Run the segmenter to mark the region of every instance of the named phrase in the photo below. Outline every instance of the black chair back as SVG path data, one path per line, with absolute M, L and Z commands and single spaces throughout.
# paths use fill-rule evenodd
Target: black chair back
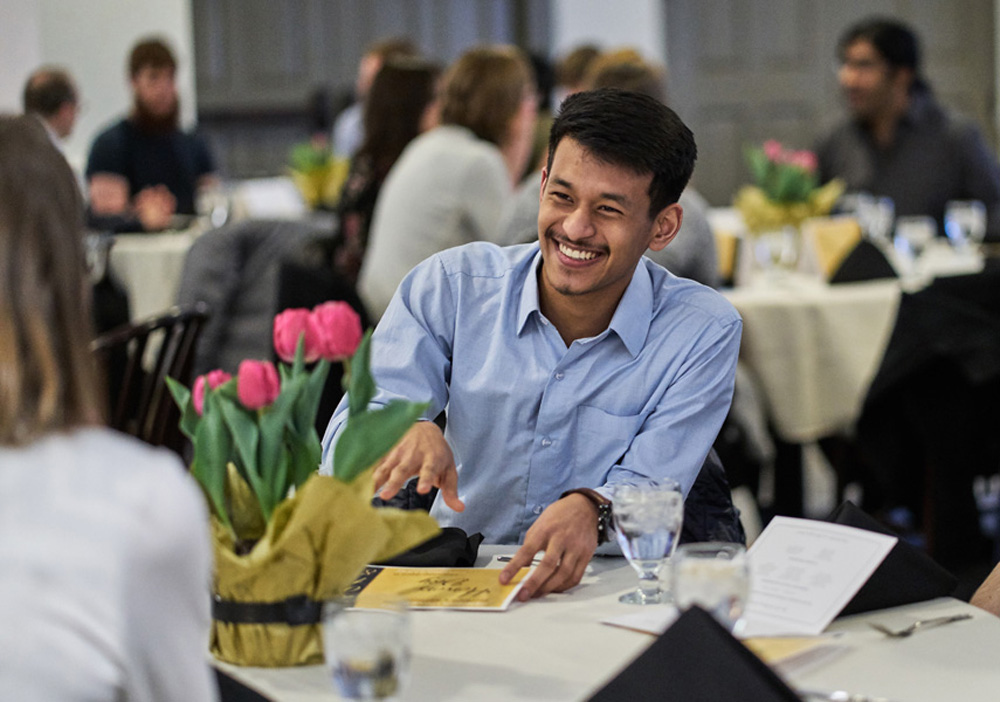
M 183 456 L 185 440 L 178 427 L 180 415 L 166 385 L 165 378 L 169 376 L 189 386 L 197 339 L 208 316 L 206 305 L 196 305 L 189 309 L 173 308 L 165 313 L 138 323 L 125 325 L 98 337 L 92 344 L 92 349 L 104 366 L 110 387 L 117 389 L 112 394 L 108 425 L 157 446 L 165 446 Z

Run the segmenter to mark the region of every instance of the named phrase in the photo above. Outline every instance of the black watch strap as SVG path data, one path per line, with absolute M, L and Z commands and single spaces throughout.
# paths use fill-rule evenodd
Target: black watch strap
M 609 541 L 612 515 L 612 502 L 607 498 L 597 491 L 591 488 L 576 488 L 562 493 L 560 499 L 571 494 L 580 494 L 587 498 L 597 507 L 598 513 L 597 536 L 599 545 Z

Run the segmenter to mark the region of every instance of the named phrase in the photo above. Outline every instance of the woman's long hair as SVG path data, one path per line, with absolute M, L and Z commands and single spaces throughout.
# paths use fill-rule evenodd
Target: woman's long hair
M 367 96 L 364 111 L 364 139 L 356 155 L 370 159 L 378 181 L 384 178 L 407 144 L 420 133 L 425 113 L 435 98 L 436 84 L 441 70 L 436 65 L 420 59 L 410 58 L 388 59 L 376 76 Z
M 24 445 L 47 433 L 99 422 L 103 403 L 90 346 L 92 330 L 82 242 L 82 202 L 71 170 L 36 118 L 0 116 L 0 445 Z

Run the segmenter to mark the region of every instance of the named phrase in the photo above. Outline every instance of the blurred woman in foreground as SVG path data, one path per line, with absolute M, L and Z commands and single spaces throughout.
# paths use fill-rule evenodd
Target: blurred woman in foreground
M 6 700 L 210 700 L 217 695 L 205 656 L 209 622 L 210 557 L 205 502 L 177 458 L 101 427 L 104 400 L 89 347 L 92 336 L 81 240 L 83 208 L 70 168 L 35 118 L 0 117 L 0 564 L 0 687 Z

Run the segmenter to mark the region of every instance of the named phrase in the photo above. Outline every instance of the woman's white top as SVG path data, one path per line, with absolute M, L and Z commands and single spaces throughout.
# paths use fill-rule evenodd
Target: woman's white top
M 91 428 L 47 437 L 25 448 L 0 447 L 0 698 L 20 701 L 146 700 L 191 702 L 216 699 L 218 691 L 206 655 L 209 634 L 211 558 L 204 498 L 176 456 L 106 429 Z

